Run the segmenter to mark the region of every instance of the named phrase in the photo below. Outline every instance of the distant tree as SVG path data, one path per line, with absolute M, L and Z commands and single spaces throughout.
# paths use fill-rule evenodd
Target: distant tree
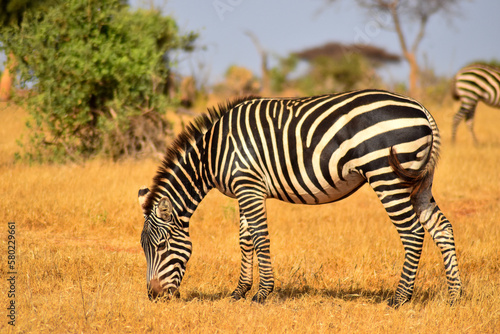
M 103 0 L 89 4 L 88 0 L 65 0 L 51 7 L 44 13 L 37 11 L 26 12 L 20 29 L 13 27 L 2 31 L 0 39 L 18 60 L 17 68 L 22 85 L 30 85 L 30 94 L 22 101 L 32 116 L 30 146 L 26 149 L 27 157 L 37 161 L 57 161 L 86 159 L 99 154 L 114 158 L 150 153 L 163 152 L 165 144 L 166 123 L 161 116 L 171 102 L 166 95 L 166 81 L 172 65 L 167 54 L 176 49 L 190 50 L 196 35 L 190 33 L 181 35 L 173 18 L 162 16 L 159 12 L 141 10 L 132 12 L 118 0 Z
M 261 44 L 258 39 L 256 35 L 250 31 L 244 32 L 252 41 L 258 52 L 261 59 L 261 88 L 260 90 L 262 94 L 266 95 L 270 93 L 270 72 L 268 64 L 268 52 Z
M 424 62 L 424 64 L 420 71 L 420 78 L 422 95 L 419 99 L 423 102 L 430 105 L 437 105 L 441 106 L 445 101 L 446 97 L 451 97 L 450 92 L 450 88 L 452 85 L 453 79 L 446 75 L 440 75 L 435 72 L 435 70 Z
M 419 65 L 417 59 L 417 55 L 420 44 L 426 33 L 426 28 L 431 16 L 440 14 L 452 18 L 457 15 L 458 5 L 465 0 L 424 0 L 420 1 L 416 0 L 356 0 L 357 4 L 362 8 L 367 10 L 373 14 L 382 12 L 390 15 L 392 22 L 392 27 L 397 35 L 401 50 L 404 58 L 408 63 L 410 67 L 409 82 L 409 91 L 410 95 L 414 96 L 418 95 L 419 85 Z M 417 32 L 413 39 L 413 42 L 409 43 L 408 33 L 403 26 L 403 25 L 412 26 L 417 25 Z M 323 0 L 328 4 L 332 4 L 340 0 Z
M 277 65 L 273 67 L 269 70 L 269 81 L 270 88 L 273 92 L 280 93 L 288 88 L 292 88 L 293 84 L 290 79 L 290 75 L 295 71 L 299 62 L 299 58 L 295 54 L 291 54 L 285 57 L 278 57 L 277 61 Z
M 0 0 L 0 33 L 4 28 L 20 27 L 24 13 L 29 10 L 38 10 L 54 4 L 58 0 L 40 0 L 36 1 L 28 0 Z M 5 51 L 8 56 L 8 60 L 5 65 L 4 70 L 0 78 L 0 101 L 9 99 L 11 95 L 12 77 L 12 71 L 16 64 L 16 61 L 12 53 L 7 48 Z
M 309 61 L 309 69 L 306 75 L 296 79 L 297 86 L 306 94 L 320 94 L 337 92 L 355 89 L 368 86 L 375 87 L 380 86 L 380 80 L 376 74 L 374 66 L 370 62 L 365 56 L 358 54 L 352 54 L 346 57 L 342 57 L 338 59 L 321 55 L 314 58 Z
M 247 69 L 247 68 L 235 65 L 231 65 L 227 70 L 225 74 L 225 80 L 219 84 L 215 85 L 214 90 L 218 95 L 226 97 L 242 96 L 249 95 L 253 95 L 258 93 L 260 86 L 258 81 L 255 77 L 251 70 Z
M 335 42 L 332 42 L 292 53 L 298 59 L 309 62 L 309 69 L 307 75 L 299 80 L 298 82 L 302 90 L 309 94 L 315 94 L 331 92 L 338 92 L 344 90 L 349 90 L 366 86 L 380 86 L 381 81 L 376 73 L 376 69 L 388 63 L 400 62 L 400 57 L 376 46 L 365 44 L 346 44 Z
M 399 55 L 391 53 L 384 49 L 373 45 L 357 43 L 355 44 L 348 44 L 336 42 L 330 42 L 319 46 L 310 48 L 294 53 L 298 58 L 308 61 L 311 61 L 319 57 L 326 57 L 338 60 L 342 58 L 347 58 L 355 54 L 363 56 L 375 67 L 390 63 L 395 63 L 400 62 L 401 58 Z

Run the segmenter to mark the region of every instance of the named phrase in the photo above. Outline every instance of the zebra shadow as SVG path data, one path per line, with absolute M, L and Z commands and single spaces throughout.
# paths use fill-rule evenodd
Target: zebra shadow
M 213 293 L 208 293 L 196 290 L 187 292 L 184 296 L 181 297 L 181 299 L 188 302 L 197 300 L 204 301 L 216 301 L 231 297 L 231 291 L 226 289 L 223 289 L 225 290 L 219 292 Z
M 347 288 L 317 289 L 307 285 L 299 287 L 283 287 L 275 289 L 274 293 L 277 295 L 277 298 L 283 301 L 291 299 L 316 296 L 334 299 L 339 299 L 345 301 L 350 301 L 361 300 L 366 303 L 377 304 L 387 304 L 394 294 L 394 290 L 390 289 L 366 290 L 367 289 L 349 287 Z
M 283 302 L 290 300 L 306 297 L 312 297 L 317 296 L 335 299 L 340 299 L 346 301 L 362 300 L 365 302 L 375 304 L 387 303 L 394 296 L 394 291 L 389 289 L 367 290 L 359 288 L 333 289 L 319 289 L 306 285 L 299 287 L 294 287 L 290 286 L 284 287 L 276 287 L 267 300 L 271 302 L 274 301 Z M 198 300 L 203 301 L 216 301 L 224 299 L 230 299 L 232 291 L 224 289 L 223 291 L 214 293 L 209 293 L 193 290 L 186 293 L 181 299 L 187 302 Z M 245 299 L 250 300 L 255 292 L 253 288 L 247 295 Z
M 389 304 L 394 295 L 394 290 L 389 288 L 383 288 L 371 290 L 349 287 L 344 288 L 320 289 L 305 285 L 298 287 L 290 286 L 280 287 L 276 287 L 269 297 L 267 302 L 285 302 L 291 300 L 307 297 L 325 297 L 333 300 L 352 301 L 359 301 L 370 304 Z M 202 301 L 217 301 L 225 299 L 231 299 L 231 290 L 225 289 L 223 291 L 212 293 L 208 293 L 200 291 L 189 291 L 180 299 L 188 302 L 197 300 Z M 412 299 L 412 303 L 417 303 L 425 306 L 431 301 L 442 298 L 445 299 L 446 291 L 437 291 L 431 287 L 427 289 L 416 289 Z M 250 300 L 255 292 L 253 288 L 246 296 L 246 300 Z
M 283 287 L 275 289 L 273 293 L 277 295 L 278 300 L 284 301 L 294 299 L 317 296 L 345 301 L 358 301 L 369 304 L 381 304 L 390 305 L 395 293 L 395 289 L 390 288 L 368 289 L 350 287 L 326 289 L 318 289 L 305 285 L 299 288 L 295 287 Z M 418 304 L 424 306 L 433 301 L 442 301 L 447 303 L 447 291 L 445 288 L 441 289 L 437 289 L 434 287 L 426 288 L 415 288 L 412 298 L 410 303 Z M 465 299 L 463 293 L 462 300 Z

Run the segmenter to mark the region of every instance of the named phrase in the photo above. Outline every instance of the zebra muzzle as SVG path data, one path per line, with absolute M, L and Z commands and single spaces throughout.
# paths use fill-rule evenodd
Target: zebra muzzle
M 178 289 L 174 287 L 169 287 L 168 289 L 164 290 L 161 285 L 159 280 L 155 278 L 150 281 L 148 285 L 148 296 L 151 301 L 168 300 L 175 298 L 179 298 L 180 297 L 180 293 Z

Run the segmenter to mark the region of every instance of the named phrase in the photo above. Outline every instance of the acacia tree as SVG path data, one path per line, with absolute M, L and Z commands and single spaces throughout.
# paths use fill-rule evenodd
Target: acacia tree
M 364 0 L 356 0 L 358 5 L 372 14 L 383 12 L 391 17 L 392 27 L 397 36 L 402 53 L 410 68 L 409 79 L 409 94 L 413 96 L 417 97 L 419 93 L 419 78 L 420 72 L 417 57 L 419 47 L 426 33 L 426 28 L 431 16 L 438 15 L 443 15 L 451 18 L 457 14 L 458 6 L 464 0 Z M 417 27 L 416 32 L 411 42 L 408 36 L 408 29 L 405 29 L 403 22 L 407 23 L 406 27 Z M 325 0 L 327 4 L 331 4 L 339 0 Z
M 385 64 L 390 63 L 399 62 L 401 57 L 377 46 L 366 44 L 347 44 L 336 42 L 330 42 L 322 45 L 302 50 L 294 53 L 296 57 L 309 63 L 309 70 L 306 76 L 300 79 L 297 83 L 309 94 L 319 94 L 326 91 L 334 91 L 349 90 L 368 86 L 377 87 L 381 86 L 381 80 L 376 74 L 375 70 Z

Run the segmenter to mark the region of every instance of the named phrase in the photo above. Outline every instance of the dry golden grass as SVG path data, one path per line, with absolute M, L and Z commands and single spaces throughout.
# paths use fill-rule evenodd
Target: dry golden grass
M 447 290 L 441 255 L 427 234 L 413 300 L 398 310 L 387 308 L 386 301 L 396 288 L 404 255 L 399 238 L 372 190 L 366 186 L 345 201 L 323 206 L 299 206 L 268 200 L 268 214 L 276 288 L 264 306 L 245 301 L 232 302 L 228 296 L 237 283 L 239 271 L 238 216 L 235 201 L 212 191 L 190 221 L 194 250 L 181 289 L 181 298 L 167 303 L 152 303 L 147 299 L 145 285 L 146 264 L 139 241 L 143 220 L 136 198 L 138 187 L 150 183 L 158 164 L 154 161 L 112 163 L 95 160 L 83 166 L 28 166 L 12 163 L 12 155 L 16 149 L 15 140 L 23 129 L 25 113 L 4 104 L 0 107 L 0 145 L 1 227 L 0 271 L 3 283 L 0 292 L 0 333 L 27 333 L 179 332 L 188 333 L 225 332 L 259 333 L 268 332 L 345 332 L 494 333 L 500 325 L 500 179 L 498 169 L 500 158 L 500 112 L 481 105 L 477 113 L 476 131 L 483 145 L 475 149 L 464 127 L 460 128 L 458 145 L 450 144 L 450 125 L 454 108 L 430 109 L 440 126 L 443 139 L 442 157 L 435 177 L 434 196 L 454 227 L 459 261 L 465 292 L 461 302 L 452 308 L 447 303 Z M 7 325 L 7 241 L 7 221 L 16 221 L 17 254 L 16 305 L 16 328 Z

